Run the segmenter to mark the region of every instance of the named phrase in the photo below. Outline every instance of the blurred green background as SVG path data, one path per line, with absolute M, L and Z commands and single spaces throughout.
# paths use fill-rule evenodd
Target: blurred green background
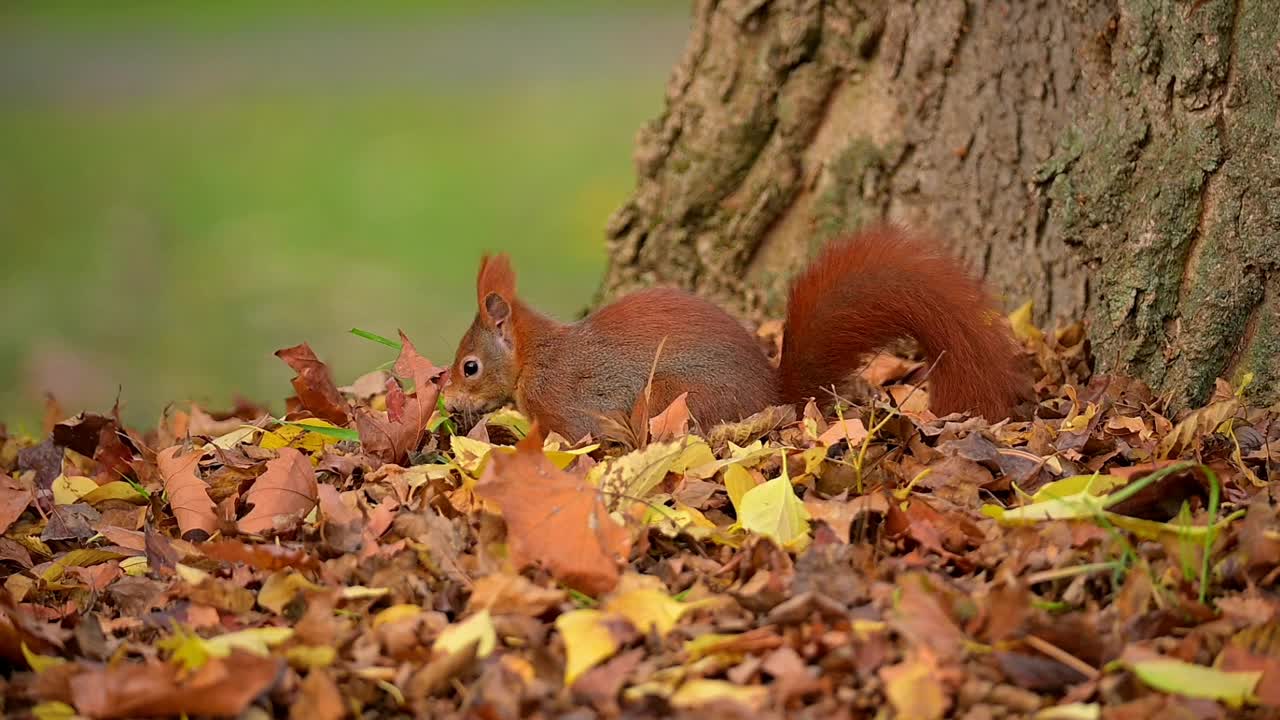
M 271 352 L 305 340 L 330 364 L 340 385 L 390 358 L 390 351 L 346 333 L 352 326 L 390 335 L 402 327 L 428 357 L 444 365 L 474 312 L 473 280 L 478 256 L 487 249 L 511 252 L 524 295 L 544 310 L 569 319 L 589 301 L 604 263 L 603 226 L 633 186 L 632 143 L 637 128 L 661 111 L 665 79 L 685 43 L 689 9 L 686 2 L 493 1 L 221 2 L 50 0 L 0 5 L 0 419 L 19 429 L 38 429 L 44 391 L 53 391 L 67 412 L 109 409 L 119 386 L 127 420 L 150 426 L 170 400 L 227 408 L 236 391 L 280 410 L 291 373 Z

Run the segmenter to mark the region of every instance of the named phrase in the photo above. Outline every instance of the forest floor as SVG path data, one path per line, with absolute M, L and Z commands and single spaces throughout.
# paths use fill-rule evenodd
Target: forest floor
M 782 407 L 699 435 L 680 401 L 661 412 L 639 412 L 603 445 L 545 436 L 514 411 L 499 411 L 461 435 L 438 410 L 439 371 L 406 342 L 392 363 L 341 387 L 305 344 L 278 353 L 298 374 L 287 418 L 275 419 L 247 403 L 226 414 L 187 405 L 146 431 L 125 427 L 112 413 L 71 416 L 51 402 L 43 437 L 0 436 L 0 659 L 9 667 L 0 682 L 6 716 L 103 718 L 172 715 L 321 720 L 344 717 L 753 717 L 1041 718 L 1274 717 L 1280 710 L 1280 484 L 1280 415 L 1241 403 L 1239 389 L 1222 383 L 1207 406 L 1175 414 L 1139 382 L 1091 374 L 1080 326 L 1044 333 L 1012 317 L 1039 380 L 1034 420 L 997 422 L 929 413 L 921 364 L 884 354 L 862 373 L 875 392 L 828 415 Z

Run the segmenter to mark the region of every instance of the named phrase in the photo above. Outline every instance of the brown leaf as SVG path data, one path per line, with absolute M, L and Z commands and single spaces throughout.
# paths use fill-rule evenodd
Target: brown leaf
M 644 648 L 637 648 L 620 654 L 601 665 L 585 672 L 574 683 L 572 688 L 575 695 L 586 699 L 607 716 L 617 715 L 618 709 L 617 697 L 623 686 L 645 655 Z
M 0 657 L 16 664 L 26 665 L 22 649 L 24 643 L 30 651 L 40 654 L 51 654 L 61 649 L 71 632 L 60 627 L 59 623 L 47 623 L 35 617 L 25 607 L 19 607 L 11 598 L 8 592 L 0 592 Z
M 421 444 L 431 417 L 435 410 L 439 389 L 439 379 L 444 371 L 419 354 L 406 336 L 401 332 L 402 348 L 394 368 L 397 375 L 412 379 L 414 383 L 414 395 L 406 395 L 394 379 L 387 379 L 387 414 L 361 408 L 356 412 L 356 426 L 364 450 L 388 463 L 402 463 L 412 451 L 417 450 Z
M 224 658 L 212 658 L 190 676 L 183 678 L 178 668 L 169 663 L 153 660 L 141 663 L 123 663 L 108 667 L 91 666 L 71 679 L 72 703 L 81 714 L 100 719 L 179 714 L 236 717 L 256 698 L 274 684 L 283 666 L 279 660 L 236 650 Z
M 313 669 L 300 685 L 298 695 L 290 707 L 289 716 L 291 720 L 339 720 L 347 715 L 346 706 L 335 682 L 329 672 L 323 669 Z
M 210 537 L 218 527 L 215 507 L 207 492 L 208 486 L 197 474 L 197 465 L 204 451 L 196 450 L 180 456 L 181 446 L 173 446 L 160 451 L 157 456 L 157 464 L 164 483 L 165 492 L 181 533 L 185 539 L 200 540 Z
M 350 420 L 348 403 L 342 396 L 333 380 L 329 369 L 314 353 L 306 342 L 296 346 L 279 350 L 275 354 L 287 363 L 298 375 L 291 381 L 302 407 L 317 417 L 340 426 L 346 426 Z
M 565 593 L 557 589 L 540 587 L 521 575 L 497 573 L 480 578 L 475 581 L 468 604 L 468 615 L 483 608 L 494 614 L 517 614 L 535 617 L 541 615 L 565 600 Z
M 181 558 L 178 553 L 165 537 L 157 533 L 148 525 L 144 532 L 144 549 L 148 563 L 152 568 L 172 571 Z
M 657 442 L 682 436 L 687 435 L 689 431 L 690 413 L 687 403 L 687 391 L 676 397 L 667 408 L 649 420 L 650 442 Z
M 276 544 L 250 544 L 234 539 L 227 539 L 199 544 L 199 549 L 205 556 L 225 562 L 241 562 L 253 568 L 272 572 L 286 568 L 305 569 L 317 569 L 320 561 L 301 548 L 291 548 Z
M 33 493 L 4 472 L 0 471 L 0 533 L 5 532 L 24 512 L 33 498 Z
M 244 499 L 253 506 L 249 513 L 238 522 L 237 527 L 240 532 L 259 534 L 290 529 L 311 511 L 317 503 L 318 491 L 314 470 L 307 458 L 295 448 L 283 447 L 278 450 L 278 457 L 268 462 L 264 473 L 259 477 L 245 494 Z
M 35 471 L 35 492 L 37 505 L 47 512 L 53 507 L 52 483 L 62 472 L 64 449 L 47 439 L 38 445 L 22 449 L 18 453 L 18 470 L 22 472 Z
M 825 521 L 843 542 L 849 542 L 853 523 L 860 517 L 870 514 L 883 515 L 889 511 L 889 502 L 883 492 L 855 497 L 846 501 L 841 499 L 822 500 L 810 495 L 805 498 L 804 503 L 812 518 Z
M 895 626 L 913 645 L 927 647 L 943 661 L 961 659 L 968 641 L 965 635 L 944 608 L 942 602 L 943 596 L 934 586 L 937 581 L 928 575 L 910 574 L 900 579 L 898 583 L 901 595 L 894 617 Z
M 477 494 L 498 504 L 506 521 L 512 561 L 519 568 L 535 563 L 543 565 L 558 579 L 579 590 L 595 595 L 611 590 L 619 580 L 618 560 L 627 556 L 630 544 L 630 533 L 609 516 L 598 490 L 581 477 L 558 470 L 542 453 L 542 434 L 536 425 L 518 445 L 516 454 L 493 453 L 476 490 Z

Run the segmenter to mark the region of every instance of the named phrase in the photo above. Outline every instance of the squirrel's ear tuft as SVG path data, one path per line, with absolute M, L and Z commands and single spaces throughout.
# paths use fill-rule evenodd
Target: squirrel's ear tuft
M 491 256 L 486 254 L 482 258 L 476 284 L 478 306 L 483 310 L 486 303 L 486 298 L 491 294 L 496 294 L 509 303 L 515 294 L 515 277 L 508 257 L 505 253 Z

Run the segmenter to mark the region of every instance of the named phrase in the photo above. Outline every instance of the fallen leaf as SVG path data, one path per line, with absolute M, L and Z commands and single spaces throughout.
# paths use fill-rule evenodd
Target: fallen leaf
M 449 654 L 457 653 L 471 645 L 475 646 L 475 657 L 483 658 L 492 653 L 496 646 L 497 638 L 492 618 L 488 609 L 483 609 L 460 622 L 452 625 L 442 631 L 433 644 L 433 650 Z
M 0 471 L 0 533 L 4 533 L 24 512 L 33 498 L 33 493 L 4 472 Z
M 937 667 L 927 656 L 910 658 L 899 664 L 882 668 L 878 673 L 885 686 L 885 693 L 897 716 L 917 720 L 936 720 L 944 717 L 951 701 L 937 678 Z
M 686 436 L 689 430 L 690 412 L 687 403 L 687 391 L 676 397 L 667 408 L 649 420 L 649 429 L 651 440 L 656 442 Z
M 666 593 L 653 587 L 637 587 L 609 596 L 602 605 L 602 610 L 620 615 L 628 619 L 637 630 L 644 635 L 655 629 L 660 636 L 664 636 L 671 632 L 681 617 L 689 611 L 705 605 L 705 603 L 683 603 L 671 597 Z
M 291 381 L 302 407 L 315 416 L 341 426 L 347 425 L 350 420 L 348 403 L 342 396 L 333 380 L 329 369 L 314 353 L 307 343 L 276 351 L 275 355 L 285 361 L 297 374 Z
M 768 692 L 764 686 L 742 686 L 721 680 L 699 678 L 687 681 L 671 695 L 670 702 L 673 707 L 684 709 L 694 708 L 714 702 L 727 701 L 740 704 L 751 710 L 760 710 L 767 700 Z
M 804 505 L 811 518 L 826 522 L 843 542 L 850 542 L 853 523 L 865 515 L 885 515 L 889 510 L 889 500 L 883 493 L 876 493 L 843 500 L 838 499 L 824 500 L 809 496 L 805 498 Z
M 843 440 L 848 442 L 851 447 L 861 444 L 868 434 L 861 420 L 856 418 L 846 418 L 842 420 L 837 420 L 829 426 L 827 430 L 819 436 L 818 441 L 824 446 L 831 446 Z
M 289 529 L 314 508 L 317 502 L 318 492 L 314 469 L 303 454 L 292 448 L 280 448 L 278 457 L 268 462 L 264 472 L 244 495 L 245 501 L 253 505 L 249 513 L 237 523 L 240 532 L 258 534 Z
M 535 563 L 545 566 L 558 580 L 589 594 L 601 594 L 613 588 L 619 579 L 618 562 L 629 552 L 630 538 L 628 531 L 609 516 L 598 492 L 584 477 L 572 475 L 554 467 L 542 452 L 542 437 L 536 426 L 518 445 L 515 454 L 494 453 L 476 489 L 477 494 L 496 503 L 500 507 L 507 526 L 512 562 L 519 568 Z
M 175 665 L 155 660 L 139 663 L 120 663 L 109 667 L 93 666 L 73 676 L 70 682 L 72 702 L 78 712 L 89 717 L 102 719 L 162 715 L 205 715 L 227 717 L 238 717 L 250 703 L 275 683 L 283 665 L 279 660 L 236 651 L 227 658 L 211 660 L 190 676 L 183 677 Z
M 340 720 L 347 715 L 347 708 L 341 693 L 332 676 L 327 670 L 313 667 L 299 686 L 298 697 L 289 705 L 289 716 L 291 720 Z
M 198 549 L 208 557 L 225 562 L 241 562 L 254 568 L 271 572 L 287 568 L 304 569 L 318 569 L 320 564 L 318 559 L 301 548 L 292 548 L 274 544 L 249 544 L 233 538 L 199 544 Z
M 771 538 L 781 547 L 791 550 L 802 550 L 809 543 L 809 513 L 796 494 L 790 479 L 786 473 L 784 461 L 783 474 L 749 490 L 742 496 L 739 514 L 739 522 L 744 529 Z
M 613 655 L 619 647 L 619 643 L 607 621 L 610 616 L 602 611 L 591 609 L 580 609 L 560 614 L 555 621 L 555 626 L 562 638 L 565 646 L 566 658 L 564 681 L 566 686 L 572 686 L 583 673 Z
M 214 504 L 208 494 L 208 486 L 197 474 L 198 463 L 204 451 L 192 451 L 180 456 L 181 448 L 175 445 L 157 453 L 157 464 L 164 483 L 165 492 L 184 539 L 201 540 L 208 538 L 216 531 L 218 525 Z
M 413 396 L 406 395 L 394 379 L 387 379 L 387 413 L 378 413 L 362 408 L 356 413 L 356 424 L 362 446 L 366 451 L 388 462 L 399 463 L 420 446 L 436 406 L 439 389 L 438 380 L 444 372 L 418 353 L 406 336 L 401 332 L 402 350 L 395 364 L 395 374 L 414 380 Z
M 1263 673 L 1259 671 L 1237 672 L 1225 671 L 1168 658 L 1153 658 L 1127 662 L 1128 666 L 1146 685 L 1163 692 L 1180 694 L 1189 697 L 1220 701 L 1232 707 L 1238 707 L 1251 698 Z
M 495 573 L 481 578 L 475 581 L 467 606 L 472 611 L 483 608 L 495 614 L 519 614 L 534 617 L 541 615 L 565 600 L 565 593 L 557 589 L 539 587 L 523 576 L 504 573 Z

